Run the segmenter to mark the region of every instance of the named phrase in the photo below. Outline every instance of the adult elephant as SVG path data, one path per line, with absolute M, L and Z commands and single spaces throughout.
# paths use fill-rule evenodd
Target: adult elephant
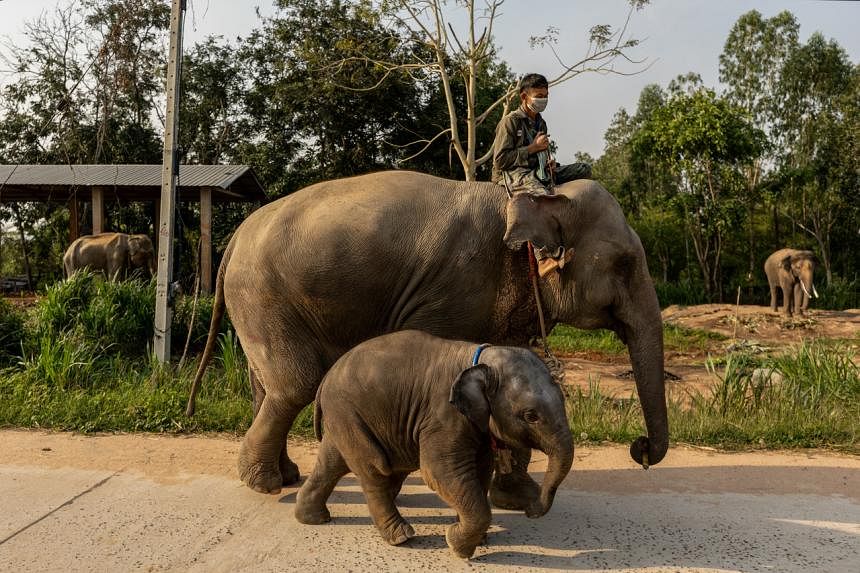
M 768 280 L 771 299 L 771 308 L 772 312 L 777 312 L 777 296 L 778 290 L 782 290 L 783 300 L 783 312 L 788 316 L 804 313 L 808 307 L 810 298 L 818 295 L 813 282 L 814 269 L 819 261 L 812 251 L 785 248 L 775 252 L 766 259 L 764 269 Z
M 65 275 L 70 278 L 75 271 L 87 267 L 94 271 L 103 271 L 109 279 L 121 278 L 138 268 L 153 277 L 155 273 L 155 254 L 152 241 L 146 234 L 130 234 L 112 232 L 93 235 L 85 235 L 73 241 L 66 251 L 63 258 Z
M 664 388 L 662 324 L 660 310 L 639 239 L 628 225 L 616 200 L 598 183 L 584 179 L 557 186 L 557 196 L 518 194 L 509 200 L 503 187 L 494 184 L 457 182 L 411 172 L 398 171 L 378 173 L 316 184 L 258 209 L 235 231 L 218 272 L 215 302 L 209 336 L 189 401 L 188 414 L 193 414 L 195 392 L 212 352 L 225 305 L 248 358 L 255 416 L 239 452 L 240 479 L 257 491 L 273 493 L 298 479 L 297 467 L 287 458 L 286 436 L 298 412 L 312 401 L 324 373 L 342 354 L 364 340 L 395 330 L 416 329 L 447 338 L 524 346 L 538 330 L 538 315 L 529 274 L 527 240 L 557 253 L 562 246 L 575 254 L 565 266 L 541 279 L 543 303 L 549 327 L 561 321 L 585 329 L 613 329 L 628 346 L 648 433 L 633 442 L 630 453 L 637 463 L 659 463 L 668 449 L 668 427 Z M 504 475 L 497 471 L 490 497 L 498 507 L 523 508 L 538 496 L 539 489 L 526 472 L 530 451 L 514 452 L 514 472 Z

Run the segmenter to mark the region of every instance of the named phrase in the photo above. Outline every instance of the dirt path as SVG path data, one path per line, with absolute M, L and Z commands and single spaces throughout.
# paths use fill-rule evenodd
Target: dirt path
M 361 490 L 352 476 L 343 479 L 329 503 L 335 521 L 324 526 L 301 526 L 291 516 L 296 488 L 285 488 L 279 496 L 258 495 L 239 484 L 234 467 L 239 444 L 235 436 L 179 437 L 148 435 L 85 436 L 57 433 L 0 430 L 0 571 L 552 571 L 856 571 L 860 558 L 860 458 L 818 451 L 732 454 L 675 446 L 662 464 L 646 472 L 634 467 L 623 446 L 578 448 L 573 472 L 563 484 L 551 513 L 535 521 L 515 512 L 495 511 L 488 541 L 468 563 L 452 557 L 444 543 L 444 528 L 453 521 L 453 513 L 415 476 L 409 479 L 397 503 L 419 536 L 403 547 L 391 547 L 382 542 L 369 521 Z M 315 443 L 296 442 L 291 449 L 304 474 L 314 463 Z M 546 461 L 539 454 L 531 469 L 539 480 Z
M 860 309 L 840 311 L 810 310 L 805 317 L 789 319 L 771 312 L 768 306 L 707 304 L 687 307 L 671 306 L 662 311 L 664 323 L 722 334 L 727 340 L 714 341 L 708 351 L 715 356 L 722 356 L 729 347 L 745 347 L 757 352 L 779 352 L 791 345 L 820 338 L 839 339 L 852 349 L 860 365 Z M 631 366 L 627 355 L 601 355 L 593 351 L 560 356 L 566 367 L 565 383 L 588 391 L 591 384 L 599 383 L 601 393 L 607 396 L 625 399 L 635 392 L 635 385 L 630 373 Z M 708 394 L 716 379 L 704 366 L 708 353 L 699 351 L 666 351 L 665 356 L 665 368 L 673 376 L 666 381 L 668 395 L 684 400 L 692 393 Z

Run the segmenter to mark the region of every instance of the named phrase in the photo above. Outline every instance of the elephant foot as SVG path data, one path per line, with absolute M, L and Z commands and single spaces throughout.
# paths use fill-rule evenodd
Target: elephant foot
M 287 486 L 295 484 L 299 482 L 301 477 L 298 466 L 283 453 L 279 461 L 279 467 L 282 478 L 282 485 Z
M 281 473 L 276 464 L 264 462 L 249 462 L 241 449 L 238 465 L 239 474 L 240 478 L 247 486 L 255 491 L 266 494 L 277 494 L 281 491 L 283 480 Z
M 315 507 L 310 504 L 303 503 L 301 491 L 297 497 L 296 507 L 294 512 L 296 520 L 303 524 L 310 525 L 319 525 L 331 521 L 331 517 L 330 513 L 325 505 L 321 507 Z
M 474 536 L 464 536 L 462 532 L 462 528 L 460 523 L 456 523 L 449 526 L 446 531 L 446 543 L 456 556 L 465 559 L 469 559 L 473 555 L 476 548 L 486 537 L 486 532 L 481 536 L 479 536 L 476 540 Z
M 404 543 L 415 536 L 414 530 L 410 524 L 402 519 L 396 523 L 387 531 L 382 533 L 383 538 L 390 544 L 396 546 Z
M 542 508 L 540 501 L 540 487 L 527 473 L 513 472 L 509 474 L 502 474 L 495 472 L 490 490 L 490 499 L 495 508 L 524 511 L 530 517 L 538 513 Z

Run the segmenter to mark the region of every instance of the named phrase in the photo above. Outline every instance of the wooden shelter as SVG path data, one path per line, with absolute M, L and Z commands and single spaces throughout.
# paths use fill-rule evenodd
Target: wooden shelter
M 79 236 L 79 208 L 81 202 L 91 202 L 93 235 L 105 231 L 104 207 L 106 198 L 126 202 L 154 202 L 156 218 L 160 212 L 160 202 L 162 179 L 162 165 L 0 165 L 0 203 L 23 202 L 57 202 L 66 204 L 70 211 L 70 243 Z M 201 290 L 208 293 L 212 292 L 212 207 L 214 202 L 264 202 L 266 198 L 263 188 L 251 167 L 242 165 L 181 165 L 178 172 L 177 200 L 189 202 L 200 201 L 201 233 Z M 154 230 L 159 228 L 159 221 L 155 220 Z M 153 243 L 158 244 L 157 238 L 153 236 Z

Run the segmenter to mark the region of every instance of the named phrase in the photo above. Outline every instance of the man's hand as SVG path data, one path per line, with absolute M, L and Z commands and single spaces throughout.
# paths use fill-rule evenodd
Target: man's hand
M 544 150 L 548 149 L 549 145 L 549 140 L 546 134 L 542 132 L 539 132 L 531 144 L 527 147 L 529 154 L 534 154 Z

